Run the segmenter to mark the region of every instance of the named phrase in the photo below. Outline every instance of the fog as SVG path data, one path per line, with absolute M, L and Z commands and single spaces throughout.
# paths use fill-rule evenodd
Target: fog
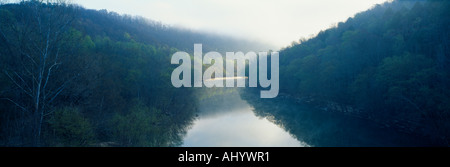
M 343 21 L 357 13 L 368 9 L 375 5 L 389 0 L 278 0 L 248 0 L 244 1 L 236 0 L 194 0 L 190 1 L 176 0 L 167 1 L 163 0 L 152 0 L 148 1 L 140 0 L 117 0 L 113 1 L 105 0 L 77 0 L 73 3 L 77 3 L 87 8 L 96 9 L 105 9 L 123 14 L 138 15 L 167 24 L 189 28 L 191 29 L 224 34 L 232 36 L 254 40 L 259 40 L 274 45 L 279 48 L 289 45 L 293 41 L 297 41 L 301 38 L 307 38 L 339 22 Z

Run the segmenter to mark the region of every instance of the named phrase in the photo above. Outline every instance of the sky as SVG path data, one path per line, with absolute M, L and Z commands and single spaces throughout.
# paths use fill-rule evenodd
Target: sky
M 253 40 L 258 40 L 281 48 L 290 45 L 293 41 L 297 41 L 301 38 L 308 38 L 340 22 L 344 21 L 358 13 L 371 8 L 376 4 L 380 4 L 389 0 L 73 0 L 72 2 L 79 4 L 89 9 L 105 9 L 122 14 L 137 15 L 169 25 L 178 26 L 195 30 L 223 34 L 235 37 Z

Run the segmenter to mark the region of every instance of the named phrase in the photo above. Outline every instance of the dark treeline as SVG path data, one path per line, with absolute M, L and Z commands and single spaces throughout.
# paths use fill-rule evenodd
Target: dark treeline
M 280 92 L 309 100 L 305 101 L 319 101 L 324 109 L 351 112 L 357 111 L 362 112 L 358 114 L 396 128 L 406 128 L 415 133 L 430 137 L 447 146 L 450 139 L 450 39 L 450 1 L 395 1 L 376 6 L 369 10 L 358 14 L 344 22 L 340 22 L 337 26 L 321 32 L 314 38 L 307 40 L 302 40 L 280 51 Z
M 0 10 L 0 146 L 176 146 L 182 142 L 182 137 L 195 115 L 198 99 L 193 89 L 175 88 L 170 84 L 170 74 L 176 66 L 170 64 L 171 55 L 179 50 L 192 51 L 194 43 L 204 43 L 204 51 L 231 49 L 242 50 L 264 45 L 258 45 L 250 42 L 238 43 L 236 39 L 204 34 L 167 26 L 143 18 L 119 15 L 112 12 L 89 10 L 78 6 L 57 1 L 45 2 L 33 0 L 14 4 L 1 4 Z

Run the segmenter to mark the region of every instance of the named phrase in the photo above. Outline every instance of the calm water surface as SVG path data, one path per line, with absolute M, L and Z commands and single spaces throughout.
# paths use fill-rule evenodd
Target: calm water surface
M 290 134 L 282 128 L 263 117 L 257 117 L 254 112 L 252 107 L 245 101 L 240 98 L 239 93 L 235 92 L 223 96 L 219 99 L 201 101 L 201 107 L 199 115 L 192 127 L 188 132 L 184 140 L 184 146 L 189 147 L 255 147 L 269 147 L 273 146 L 280 147 L 297 147 L 308 146 L 305 143 L 297 140 Z
M 279 97 L 272 99 L 263 99 L 259 98 L 259 90 L 257 93 L 243 89 L 218 89 L 218 92 L 213 92 L 213 96 L 206 98 L 200 102 L 198 115 L 184 137 L 182 146 L 189 147 L 278 147 L 362 147 L 421 146 L 433 146 L 433 143 L 421 137 L 403 133 L 391 128 L 384 128 L 372 121 L 348 116 L 338 113 L 327 112 L 319 110 L 314 107 L 303 104 L 299 104 L 296 100 L 284 97 Z

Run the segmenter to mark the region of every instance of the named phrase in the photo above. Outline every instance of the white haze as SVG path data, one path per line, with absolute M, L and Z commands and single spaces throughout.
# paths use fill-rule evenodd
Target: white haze
M 251 40 L 257 40 L 274 45 L 279 48 L 289 45 L 293 41 L 297 41 L 301 38 L 308 38 L 333 25 L 355 15 L 356 13 L 364 11 L 371 8 L 376 4 L 380 4 L 389 0 L 188 0 L 84 0 L 77 0 L 72 1 L 89 9 L 105 9 L 122 14 L 139 15 L 156 21 L 160 21 L 165 24 L 184 27 L 195 30 L 218 33 Z

